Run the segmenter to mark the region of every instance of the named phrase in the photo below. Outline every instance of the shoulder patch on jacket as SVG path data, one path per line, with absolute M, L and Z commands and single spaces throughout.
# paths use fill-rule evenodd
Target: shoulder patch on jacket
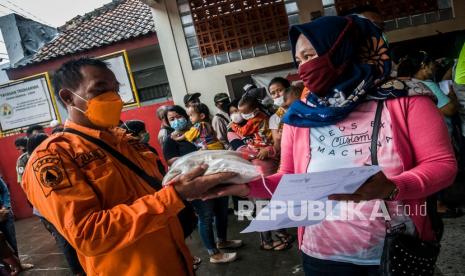
M 49 154 L 41 157 L 34 161 L 32 165 L 33 170 L 37 181 L 41 184 L 41 188 L 47 198 L 52 191 L 67 188 L 72 186 L 64 169 L 61 158 L 58 154 Z
M 102 149 L 98 148 L 91 151 L 85 152 L 78 154 L 74 160 L 75 160 L 79 168 L 82 168 L 94 161 L 99 159 L 103 159 L 107 158 L 105 153 Z

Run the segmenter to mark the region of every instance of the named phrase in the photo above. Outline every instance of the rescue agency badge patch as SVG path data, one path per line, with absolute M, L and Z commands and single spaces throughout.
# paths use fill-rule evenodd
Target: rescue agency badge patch
M 51 155 L 46 155 L 38 159 L 33 163 L 32 167 L 35 173 L 36 178 L 40 183 L 43 191 L 46 197 L 48 197 L 52 191 L 69 187 L 71 187 L 71 183 L 68 181 L 66 173 L 63 168 L 61 159 L 59 155 L 53 154 L 49 154 Z
M 45 186 L 51 188 L 55 187 L 57 185 L 62 182 L 63 178 L 63 173 L 59 168 L 58 166 L 49 166 L 41 168 L 41 169 L 39 173 L 40 175 L 41 183 Z

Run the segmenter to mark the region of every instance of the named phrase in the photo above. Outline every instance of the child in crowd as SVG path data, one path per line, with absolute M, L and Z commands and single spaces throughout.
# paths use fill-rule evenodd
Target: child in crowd
M 190 142 L 197 146 L 198 148 L 206 150 L 219 150 L 224 149 L 223 144 L 218 140 L 210 122 L 210 113 L 208 108 L 205 104 L 201 103 L 193 103 L 187 108 L 188 113 L 192 126 L 188 131 L 183 134 L 173 133 L 171 138 L 176 141 L 181 141 L 185 140 Z
M 271 131 L 269 128 L 269 117 L 263 111 L 258 99 L 246 93 L 235 106 L 230 106 L 230 114 L 232 122 L 229 127 L 228 140 L 234 143 L 234 150 L 242 153 L 250 159 L 255 165 L 261 169 L 261 173 L 267 175 L 275 173 L 277 169 L 278 160 L 276 152 L 274 151 Z
M 258 98 L 248 94 L 245 94 L 238 103 L 237 109 L 231 105 L 229 110 L 232 121 L 230 128 L 231 134 L 227 134 L 233 147 L 237 144 L 236 151 L 240 152 L 248 156 L 252 163 L 258 167 L 263 175 L 266 176 L 276 173 L 279 164 L 278 153 L 274 150 L 272 136 L 269 126 L 269 117 L 262 111 Z M 287 233 L 285 229 L 280 229 L 275 232 L 276 237 L 280 240 L 274 240 L 272 236 L 272 231 L 260 232 L 261 243 L 260 248 L 263 250 L 280 251 L 285 250 L 291 247 L 294 240 L 293 236 Z M 243 144 L 237 143 L 240 139 Z M 242 118 L 238 117 L 239 113 Z
M 273 143 L 275 152 L 280 152 L 281 139 L 283 126 L 282 119 L 288 108 L 293 102 L 300 99 L 302 91 L 302 89 L 296 86 L 290 86 L 284 90 L 283 97 L 283 103 L 278 109 L 275 114 L 270 117 L 269 123 L 269 127 L 271 130 L 273 139 Z
M 247 121 L 244 125 L 234 124 L 231 125 L 232 130 L 242 138 L 251 154 L 250 155 L 251 159 L 256 159 L 263 160 L 276 157 L 276 152 L 274 151 L 271 131 L 269 128 L 268 122 L 269 118 L 260 108 L 259 100 L 255 97 L 245 94 L 238 103 L 238 109 L 242 117 Z

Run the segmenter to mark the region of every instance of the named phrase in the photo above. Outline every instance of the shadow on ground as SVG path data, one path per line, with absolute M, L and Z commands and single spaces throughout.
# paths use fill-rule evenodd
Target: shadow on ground
M 214 276 L 219 275 L 223 276 L 236 275 L 247 276 L 254 275 L 303 275 L 300 258 L 296 243 L 288 251 L 276 252 L 263 251 L 259 249 L 259 233 L 238 234 L 247 226 L 247 222 L 238 222 L 234 216 L 230 215 L 229 239 L 242 239 L 246 245 L 237 250 L 239 257 L 238 261 L 228 264 L 210 264 L 208 256 L 201 243 L 197 232 L 193 233 L 192 237 L 187 240 L 188 245 L 194 255 L 201 257 L 203 261 L 197 272 L 198 276 Z M 54 276 L 63 276 L 72 275 L 68 269 L 63 254 L 59 252 L 54 240 L 36 217 L 16 221 L 16 228 L 21 260 L 36 265 L 33 270 L 24 273 L 21 275 Z M 452 276 L 465 276 L 465 217 L 444 220 L 446 229 L 442 245 L 441 255 L 438 261 L 437 275 Z M 296 231 L 291 231 L 294 235 Z

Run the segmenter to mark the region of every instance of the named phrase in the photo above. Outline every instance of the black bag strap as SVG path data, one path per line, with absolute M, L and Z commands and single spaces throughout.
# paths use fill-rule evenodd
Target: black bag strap
M 142 169 L 118 151 L 112 147 L 101 140 L 86 134 L 82 132 L 75 129 L 69 128 L 64 128 L 63 132 L 71 133 L 79 136 L 93 143 L 110 154 L 131 170 L 137 175 L 145 181 L 152 187 L 158 191 L 162 188 L 162 186 L 159 180 L 149 175 Z
M 384 106 L 384 101 L 378 101 L 374 119 L 373 126 L 371 141 L 371 146 L 370 150 L 371 154 L 371 161 L 372 165 L 379 165 L 378 160 L 377 151 L 378 147 L 379 129 L 380 131 L 381 122 L 382 110 Z M 385 219 L 386 225 L 386 230 L 391 230 L 390 218 L 389 220 Z M 384 207 L 385 207 L 390 217 L 391 215 L 388 208 L 387 201 L 383 200 Z
M 215 116 L 217 116 L 225 121 L 229 122 L 229 120 L 223 115 L 219 113 L 215 114 Z
M 432 195 L 426 199 L 427 209 L 427 215 L 429 216 L 436 239 L 437 243 L 441 240 L 444 229 L 444 226 L 441 217 L 438 215 L 436 205 L 436 195 Z M 378 101 L 377 106 L 373 127 L 372 137 L 371 144 L 371 155 L 372 165 L 378 165 L 377 151 L 379 131 L 380 131 L 382 110 L 384 105 L 384 101 Z M 384 202 L 385 206 L 388 211 L 386 202 Z M 391 227 L 389 223 L 387 223 L 387 227 Z
M 372 165 L 378 165 L 377 149 L 378 145 L 378 140 L 379 132 L 381 124 L 381 120 L 382 110 L 384 106 L 384 101 L 378 101 L 377 106 L 376 112 L 374 120 L 373 129 L 371 140 L 371 157 Z

